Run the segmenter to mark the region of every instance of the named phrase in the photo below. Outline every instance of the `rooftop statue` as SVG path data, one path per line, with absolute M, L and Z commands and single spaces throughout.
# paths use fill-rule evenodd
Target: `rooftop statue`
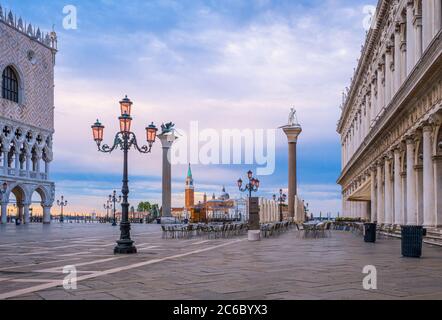
M 291 112 L 290 112 L 288 121 L 288 125 L 293 127 L 294 126 L 300 126 L 297 119 L 296 112 L 295 108 L 291 108 Z

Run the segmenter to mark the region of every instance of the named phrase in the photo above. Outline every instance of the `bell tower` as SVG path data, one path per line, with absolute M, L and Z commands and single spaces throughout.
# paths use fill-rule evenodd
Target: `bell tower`
M 188 211 L 189 210 L 194 207 L 195 202 L 194 197 L 194 183 L 192 175 L 191 165 L 189 163 L 189 166 L 186 180 L 185 197 L 185 207 Z

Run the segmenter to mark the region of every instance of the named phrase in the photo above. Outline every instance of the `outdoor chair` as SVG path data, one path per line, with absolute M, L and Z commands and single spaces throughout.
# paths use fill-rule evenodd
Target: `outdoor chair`
M 167 231 L 164 225 L 161 226 L 162 232 L 162 238 L 165 239 L 167 238 Z

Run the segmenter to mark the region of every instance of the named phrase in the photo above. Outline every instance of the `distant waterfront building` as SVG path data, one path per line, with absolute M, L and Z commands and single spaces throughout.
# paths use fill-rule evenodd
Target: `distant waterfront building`
M 204 195 L 203 201 L 196 203 L 195 198 L 195 188 L 191 166 L 189 164 L 185 185 L 185 204 L 184 208 L 172 208 L 172 215 L 177 218 L 189 218 L 192 220 L 223 219 L 246 219 L 246 202 L 242 199 L 231 199 L 229 194 L 226 191 L 224 186 L 220 195 L 218 198 L 214 193 L 209 201 L 206 193 Z
M 44 223 L 50 223 L 50 210 L 53 204 L 55 189 L 54 183 L 50 181 L 49 170 L 53 157 L 52 149 L 54 129 L 54 73 L 55 57 L 57 50 L 57 37 L 55 31 L 45 34 L 39 29 L 6 11 L 0 6 L 0 73 L 2 74 L 0 104 L 0 185 L 2 190 L 0 194 L 1 212 L 1 223 L 6 223 L 8 204 L 12 204 L 11 194 L 15 195 L 18 215 L 25 223 L 30 223 L 30 208 L 32 197 L 35 192 L 40 195 L 43 209 Z
M 381 0 L 378 4 L 374 23 L 368 34 L 350 87 L 344 95 L 341 118 L 338 125 L 342 146 L 342 174 L 337 182 L 342 186 L 343 206 L 343 217 L 360 217 L 386 225 L 423 225 L 431 227 L 442 227 L 442 112 L 441 108 L 442 88 L 442 0 L 436 0 Z

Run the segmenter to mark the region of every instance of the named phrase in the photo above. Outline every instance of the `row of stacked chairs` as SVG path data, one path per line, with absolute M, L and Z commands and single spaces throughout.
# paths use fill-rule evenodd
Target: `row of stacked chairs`
M 262 237 L 267 238 L 279 235 L 282 233 L 289 231 L 290 229 L 296 226 L 296 223 L 287 221 L 283 222 L 280 222 L 264 224 L 261 225 L 261 231 Z
M 247 224 L 239 223 L 234 224 L 211 225 L 199 224 L 177 225 L 162 225 L 163 237 L 165 239 L 191 239 L 195 237 L 202 238 L 213 239 L 228 238 L 232 237 L 239 236 L 246 234 L 248 230 Z

